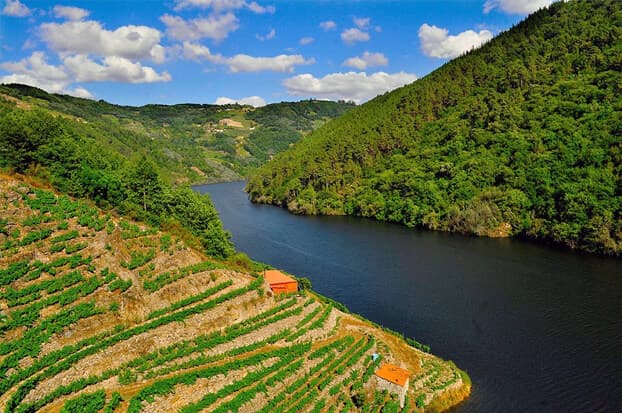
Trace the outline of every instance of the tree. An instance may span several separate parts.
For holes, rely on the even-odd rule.
[[[154,164],[143,155],[132,170],[127,185],[133,195],[143,207],[144,212],[154,209],[162,193],[163,185],[155,168]]]

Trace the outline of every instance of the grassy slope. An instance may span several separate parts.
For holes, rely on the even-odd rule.
[[[146,153],[159,165],[169,181],[198,183],[239,180],[251,169],[256,167],[327,120],[338,116],[353,106],[344,102],[308,101],[279,103],[256,109],[249,106],[185,104],[171,105],[148,105],[137,107],[113,105],[104,101],[96,101],[63,95],[49,94],[39,89],[22,85],[0,85],[0,102],[28,109],[38,108],[83,122],[84,129],[101,143],[129,158]],[[228,126],[220,123],[224,118],[240,121],[241,126]]]
[[[407,345],[403,339],[342,311],[328,301],[310,292],[304,297],[272,297],[250,267],[234,261],[223,262],[207,257],[191,247],[197,241],[183,232],[181,237],[146,227],[106,213],[86,203],[38,189],[13,176],[0,176],[0,331],[0,406],[5,412],[58,411],[63,407],[69,412],[99,411],[105,404],[112,411],[195,411],[258,410],[269,411],[351,409],[355,401],[371,411],[396,405],[389,396],[374,392],[370,353],[379,352],[383,358],[408,368],[412,375],[407,405],[416,411],[416,400],[428,406],[448,408],[468,395],[470,388],[456,366]]]
[[[559,2],[533,15],[479,49],[458,58],[412,84],[378,97],[330,122],[257,171],[249,180],[248,189],[253,200],[281,205],[296,213],[351,214],[396,222],[409,226],[493,236],[522,236],[555,242],[576,249],[618,255],[622,250],[622,149],[620,140],[622,96],[622,3],[609,0]]]

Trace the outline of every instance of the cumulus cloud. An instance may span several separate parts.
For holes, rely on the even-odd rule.
[[[84,55],[76,55],[65,58],[63,62],[68,71],[72,74],[74,79],[79,82],[94,82],[109,81],[127,83],[142,83],[165,82],[170,81],[171,77],[168,72],[158,73],[151,67],[144,66],[137,62],[133,62],[126,58],[115,56],[108,56],[103,59],[103,64],[98,63]]]
[[[246,4],[246,7],[253,12],[257,14],[261,14],[268,13],[273,14],[276,10],[274,6],[262,6],[257,3],[253,1],[253,2]]]
[[[41,37],[50,49],[63,54],[93,54],[103,56],[117,56],[129,59],[151,59],[158,63],[164,61],[164,49],[160,44],[161,33],[152,27],[130,25],[120,27],[113,31],[106,30],[98,21],[69,21],[61,24],[55,23],[46,23],[41,25],[40,30]]]
[[[369,75],[363,72],[350,72],[346,73],[335,73],[327,75],[321,78],[317,78],[310,74],[303,74],[289,78],[284,80],[283,83],[289,94],[300,96],[308,96],[318,98],[352,100],[358,103],[364,101],[368,100],[378,95],[415,81],[418,78],[413,74],[402,72],[391,74],[383,72],[377,72]]]
[[[259,96],[251,96],[238,99],[234,99],[227,97],[218,97],[215,102],[216,105],[241,104],[239,105],[250,105],[256,107],[266,106],[265,100]]]
[[[357,28],[351,28],[344,30],[341,34],[341,38],[345,43],[352,44],[356,42],[360,42],[369,41],[370,37],[368,33],[361,30]]]
[[[57,5],[53,7],[53,12],[56,17],[63,18],[73,21],[78,21],[83,19],[88,16],[90,12],[82,8],[66,6]]]
[[[433,25],[423,24],[419,29],[418,34],[423,52],[428,56],[440,58],[453,58],[481,45],[494,37],[491,32],[487,30],[480,30],[478,33],[472,30],[468,30],[455,35],[450,35],[447,29],[437,27]]]
[[[508,14],[519,14],[523,15],[531,13],[541,8],[549,6],[555,0],[486,0],[484,4],[483,11],[486,14],[495,9],[497,9]]]
[[[64,67],[51,65],[46,62],[46,58],[43,52],[38,51],[33,53],[30,57],[21,60],[17,62],[7,62],[0,65],[2,69],[13,72],[12,74],[0,77],[0,83],[4,84],[11,83],[20,83],[38,87],[52,93],[62,93],[87,98],[93,98],[92,94],[83,87],[77,87],[72,89],[68,87],[72,80]]]
[[[2,83],[20,83],[19,79],[26,80],[26,83],[38,87],[54,92],[60,92],[70,83],[70,79],[68,75],[61,66],[54,66],[47,63],[45,53],[37,51],[29,57],[16,62],[7,62],[0,65],[6,71],[15,72],[11,75],[2,77]]]
[[[168,14],[163,15],[160,19],[166,26],[166,34],[173,39],[178,40],[197,40],[203,38],[208,38],[216,41],[220,41],[226,38],[232,32],[239,28],[239,22],[236,16],[232,12],[219,15],[212,15],[207,18],[200,18],[185,20],[178,16],[172,16]]]
[[[287,55],[283,54],[272,57],[256,57],[243,54],[239,54],[229,58],[223,58],[220,63],[228,64],[230,72],[248,72],[269,71],[290,73],[294,71],[295,66],[300,65],[309,65],[315,63],[315,59],[306,59],[301,55]]]
[[[69,94],[77,97],[89,99],[94,99],[94,96],[86,89],[82,87],[76,87],[76,88],[69,90],[68,93]]]
[[[234,10],[244,8],[249,10],[257,14],[272,13],[276,12],[274,6],[262,6],[255,1],[249,2],[245,0],[175,0],[176,5],[174,9],[177,11],[190,8],[211,9],[218,13],[224,11]]]
[[[336,29],[337,25],[334,21],[330,20],[328,21],[324,21],[319,24],[319,25],[324,31],[328,31]]]
[[[276,32],[275,29],[271,29],[266,35],[260,35],[256,34],[256,38],[261,41],[271,40],[272,39],[276,36]]]
[[[372,19],[368,17],[360,18],[362,17],[353,17],[353,21],[356,27],[345,29],[341,34],[341,39],[346,43],[351,45],[356,42],[360,42],[369,41],[370,37],[369,32],[371,28],[370,24]],[[375,26],[373,29],[377,32],[381,32],[381,26]]]
[[[352,57],[344,61],[342,65],[355,68],[360,70],[364,70],[369,67],[385,66],[388,65],[388,59],[381,53],[371,53],[366,51],[362,54],[364,55]]]
[[[23,17],[27,16],[31,14],[31,10],[24,4],[17,0],[7,0],[5,6],[2,10],[1,14],[4,15],[16,17]]]
[[[299,44],[305,46],[303,45],[307,45],[312,43],[316,40],[312,37],[304,37],[299,40]]]
[[[367,30],[369,27],[371,18],[367,17],[368,18],[359,18],[355,17],[354,16],[353,21],[358,28],[362,30]]]
[[[315,59],[306,59],[301,55],[287,55],[283,54],[272,57],[257,57],[244,54],[239,54],[232,57],[225,57],[219,54],[213,54],[210,49],[199,44],[188,42],[183,42],[183,56],[188,59],[198,61],[204,60],[213,63],[228,66],[229,70],[234,73],[268,71],[290,73],[294,71],[295,66],[304,65],[309,65],[315,63]]]
[[[223,60],[222,56],[218,54],[216,55],[212,54],[209,48],[206,47],[199,44],[189,42],[185,41],[187,42],[183,42],[183,49],[182,47],[183,56],[187,59],[196,61],[205,60],[211,61],[217,63]]]

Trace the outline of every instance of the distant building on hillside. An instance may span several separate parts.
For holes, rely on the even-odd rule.
[[[404,407],[405,399],[409,386],[409,372],[399,366],[387,363],[383,363],[375,373],[376,376],[377,386],[380,390],[386,390],[390,393],[394,393],[398,395],[401,409]]]
[[[264,277],[271,290],[276,294],[283,293],[294,293],[298,291],[298,284],[296,280],[288,276],[277,270],[266,270],[264,273]]]

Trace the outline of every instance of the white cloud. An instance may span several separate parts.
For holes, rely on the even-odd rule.
[[[341,34],[341,38],[345,43],[352,44],[358,42],[369,41],[370,37],[368,33],[364,32],[357,28],[351,28],[344,30]]]
[[[303,45],[307,45],[312,43],[316,40],[312,37],[304,37],[299,40],[299,44],[305,46]]]
[[[260,35],[256,34],[255,36],[258,40],[263,41],[269,40],[273,39],[276,35],[276,33],[275,29],[271,29],[266,35]]]
[[[253,2],[247,4],[246,7],[253,12],[257,14],[261,14],[268,13],[273,14],[276,10],[274,6],[268,6],[264,7],[253,1]]]
[[[486,14],[494,9],[498,9],[503,12],[509,14],[521,14],[523,15],[531,13],[541,8],[546,7],[553,3],[554,0],[486,0],[484,4],[483,11]]]
[[[197,61],[204,60],[217,64],[227,65],[230,71],[234,73],[268,71],[290,73],[294,71],[295,66],[304,65],[309,65],[315,63],[315,59],[306,59],[301,55],[286,55],[284,54],[272,57],[256,57],[244,54],[239,54],[232,57],[225,57],[219,54],[212,54],[209,48],[195,43],[187,42],[183,42],[183,56],[188,59]]]
[[[208,38],[217,41],[223,40],[232,32],[239,28],[239,22],[236,16],[232,12],[219,15],[213,15],[206,18],[198,18],[189,20],[185,20],[178,16],[173,16],[166,14],[159,19],[166,25],[166,34],[173,39],[178,40],[197,40],[203,38]]]
[[[334,30],[337,26],[335,22],[331,20],[327,21],[324,21],[319,24],[320,27],[325,31]]]
[[[32,52],[32,55],[17,62],[7,62],[0,65],[4,70],[13,72],[13,75],[4,76],[1,81],[3,83],[8,83],[12,82],[19,83],[23,80],[27,84],[39,87],[54,92],[60,92],[70,83],[70,79],[68,75],[61,66],[54,66],[47,63],[45,54],[42,51]]]
[[[57,5],[53,7],[53,12],[56,17],[63,18],[74,21],[78,21],[83,19],[88,16],[90,12],[82,8],[66,6]]]
[[[365,51],[362,56],[352,57],[344,61],[342,65],[355,68],[360,70],[364,70],[369,67],[385,66],[388,65],[388,59],[381,53],[372,53]]]
[[[353,21],[358,28],[362,30],[367,30],[370,24],[370,22],[371,18],[367,17],[368,18],[359,18],[355,17],[354,16]]]
[[[228,97],[218,97],[215,102],[216,105],[239,104],[242,105],[250,105],[256,107],[266,106],[266,101],[259,96],[251,96],[238,99],[232,99]]]
[[[274,6],[260,6],[257,2],[253,1],[249,3],[245,0],[176,0],[176,5],[174,9],[177,11],[192,8],[211,9],[218,13],[224,11],[234,10],[238,9],[245,8],[257,14],[272,13],[276,12]]]
[[[472,49],[480,46],[484,43],[492,39],[493,35],[489,30],[480,30],[478,33],[472,30],[468,30],[455,35],[449,35],[447,29],[437,27],[433,25],[423,24],[419,29],[418,34],[423,52],[428,56],[440,58],[452,58],[460,55]]]
[[[352,44],[356,42],[364,42],[370,40],[369,30],[371,29],[370,23],[372,19],[368,17],[362,18],[354,17],[353,21],[356,27],[352,28],[346,29],[341,33],[341,38],[344,42],[348,44]],[[379,32],[382,30],[380,26],[375,26],[373,29],[377,32]]]
[[[186,41],[183,44],[183,56],[187,59],[198,61],[202,60],[206,60],[218,63],[218,62],[222,62],[223,59],[221,55],[213,55],[210,50],[210,49],[204,46]]]
[[[161,34],[158,30],[145,26],[122,26],[113,31],[105,30],[98,21],[69,21],[61,24],[53,23],[46,23],[41,25],[40,32],[42,38],[49,48],[61,54],[93,54],[103,56],[117,56],[129,59],[140,59],[149,58],[160,64],[164,59],[164,48],[159,45]]]
[[[151,67],[144,66],[137,62],[133,62],[126,58],[115,56],[108,56],[103,59],[103,64],[98,63],[84,55],[76,55],[65,58],[63,62],[68,71],[72,74],[75,81],[82,82],[95,82],[108,81],[126,83],[143,83],[166,82],[172,79],[168,72],[158,73]]]
[[[190,8],[203,8],[201,9],[213,8],[215,11],[230,10],[242,8],[246,2],[243,0],[175,0],[176,5],[174,10],[180,10]]]
[[[71,79],[65,68],[61,66],[54,66],[47,63],[45,54],[39,51],[34,53],[29,57],[17,62],[7,62],[0,65],[5,70],[13,72],[12,74],[0,77],[0,83],[4,84],[9,83],[20,83],[38,87],[52,93],[63,93],[86,98],[93,98],[93,96],[89,91],[82,87],[77,87],[73,89],[68,89],[67,86],[71,83]]]
[[[255,57],[244,54],[239,54],[229,58],[224,58],[220,62],[228,65],[231,72],[253,72],[264,71],[285,72],[290,73],[294,71],[294,67],[298,65],[309,65],[315,63],[315,59],[306,59],[301,55],[280,55],[272,57]]]
[[[282,82],[289,94],[301,96],[308,96],[318,98],[354,100],[356,103],[368,100],[378,95],[415,81],[418,78],[413,74],[402,72],[391,74],[383,72],[378,72],[368,75],[363,72],[350,72],[346,73],[335,73],[327,75],[321,78],[317,78],[310,74],[303,74],[286,79]]]
[[[27,16],[31,14],[31,10],[25,5],[18,0],[7,0],[5,6],[2,10],[1,14],[4,15],[16,17],[23,17]]]
[[[2,69],[14,73],[0,77],[0,83],[20,83],[38,87],[52,93],[63,93],[86,98],[93,98],[92,94],[83,87],[68,88],[74,82],[93,82],[108,81],[128,83],[143,83],[167,81],[171,80],[171,76],[166,72],[159,74],[153,69],[131,61],[123,57],[113,56],[104,57],[103,64],[95,62],[85,55],[76,55],[65,57],[62,65],[55,66],[47,63],[45,54],[40,51],[36,51],[29,57],[16,62],[7,62],[0,65]]]
[[[89,91],[82,87],[77,87],[73,89],[69,91],[68,90],[69,94],[74,96],[89,99],[93,99],[94,97]]]

